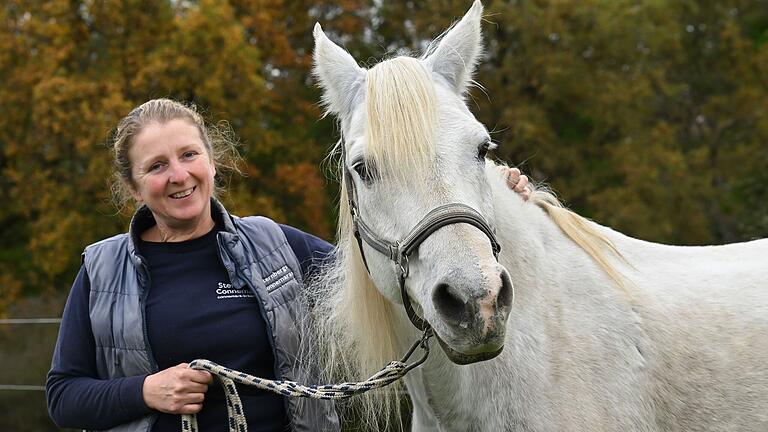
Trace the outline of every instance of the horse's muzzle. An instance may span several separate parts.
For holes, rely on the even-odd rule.
[[[503,348],[506,331],[506,324],[514,297],[512,284],[507,271],[499,265],[500,270],[495,281],[488,283],[481,287],[467,287],[453,281],[442,281],[436,285],[433,291],[432,300],[440,325],[433,324],[442,348],[453,362],[460,364],[466,364],[490,359],[499,354]]]

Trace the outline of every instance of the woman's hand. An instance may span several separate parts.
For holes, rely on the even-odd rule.
[[[511,168],[501,165],[497,167],[506,180],[507,186],[522,197],[526,202],[530,197],[531,193],[531,189],[529,186],[529,180],[527,176],[522,174],[518,168]]]
[[[177,414],[193,414],[201,411],[205,393],[212,380],[210,372],[190,369],[188,363],[182,363],[146,377],[142,390],[144,400],[148,407],[164,413]]]

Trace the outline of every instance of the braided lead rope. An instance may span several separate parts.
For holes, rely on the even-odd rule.
[[[415,342],[400,361],[393,361],[366,380],[359,382],[347,382],[339,384],[304,386],[293,381],[283,380],[271,380],[257,377],[225,367],[204,359],[193,360],[189,365],[191,369],[206,370],[216,377],[222,384],[227,402],[229,432],[247,432],[247,425],[241,400],[237,392],[235,383],[250,386],[280,394],[289,397],[303,397],[326,400],[335,400],[346,399],[364,393],[373,389],[384,387],[402,378],[411,370],[425,362],[429,354],[428,340],[433,334],[431,328],[427,328],[420,339]],[[196,414],[183,414],[181,418],[182,432],[200,432],[197,423]],[[406,362],[418,346],[425,352],[420,359],[409,365]]]
[[[229,432],[247,432],[247,425],[241,400],[237,391],[234,380],[219,374],[214,374],[221,384],[225,392],[228,417],[228,422]],[[187,432],[199,432],[199,429],[196,415],[182,415],[182,431]],[[205,360],[201,361],[210,363],[210,367],[223,368],[212,362]],[[207,366],[205,370],[209,370]]]

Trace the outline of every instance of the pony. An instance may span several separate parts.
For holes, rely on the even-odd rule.
[[[494,145],[486,128],[469,112],[465,100],[481,50],[482,5],[476,0],[464,17],[433,43],[422,58],[395,57],[365,70],[315,24],[314,72],[320,86],[326,114],[337,117],[341,138],[337,146],[342,182],[335,261],[315,287],[313,321],[328,376],[371,373],[399,356],[423,333],[409,321],[406,305],[432,329],[438,342],[427,361],[404,378],[412,403],[411,428],[422,431],[768,431],[768,240],[720,246],[677,247],[636,240],[566,210],[546,189],[537,188],[527,202],[508,190],[487,152]],[[424,216],[445,205],[477,213],[471,223],[455,222],[434,228],[407,257],[395,259],[369,237],[388,240],[396,249]],[[365,418],[397,416],[398,391],[379,393],[363,404]],[[494,242],[502,247],[496,258]],[[368,234],[359,242],[356,233]]]

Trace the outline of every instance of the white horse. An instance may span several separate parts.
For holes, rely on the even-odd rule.
[[[454,202],[473,208],[495,231],[502,250],[496,261],[488,235],[475,223],[454,223],[436,230],[409,256],[405,289],[417,316],[425,318],[438,339],[427,362],[405,378],[413,404],[412,430],[421,431],[768,431],[768,240],[711,247],[676,247],[640,241],[596,224],[565,209],[548,192],[537,189],[527,203],[510,191],[485,153],[492,144],[487,129],[472,116],[464,101],[481,48],[481,5],[477,0],[467,14],[420,59],[400,57],[384,61],[367,71],[361,67],[315,25],[315,71],[323,90],[325,107],[340,120],[343,186],[336,264],[326,279],[316,306],[328,367],[366,374],[397,358],[422,334],[407,318],[398,282],[398,265],[367,241],[361,245],[371,273],[367,272],[355,238],[350,203],[371,234],[388,241],[402,240],[430,210]],[[393,405],[373,403],[368,410],[385,411]]]

